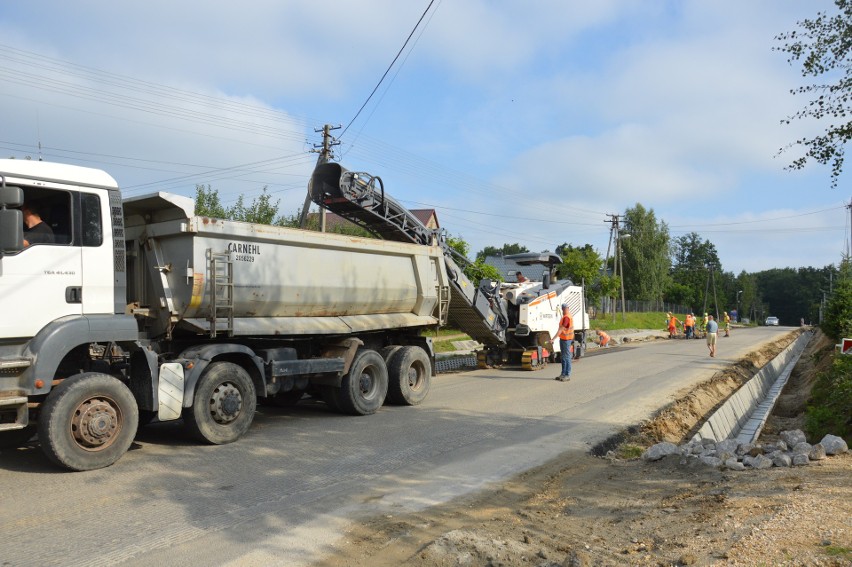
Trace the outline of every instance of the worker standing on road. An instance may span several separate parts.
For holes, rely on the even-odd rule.
[[[677,324],[681,322],[671,313],[668,313],[668,324],[669,338],[671,339],[676,337],[677,331]]]
[[[705,333],[706,336],[706,334],[708,321],[708,313],[705,312],[704,315],[701,328],[701,331]]]
[[[686,338],[689,339],[693,338],[694,334],[695,326],[695,318],[693,313],[690,313],[685,316],[684,327]]]
[[[716,352],[716,348],[718,327],[718,323],[714,319],[711,314],[708,318],[708,322],[706,328],[707,339],[707,343],[710,353],[710,357],[715,357]]]
[[[725,336],[730,338],[731,334],[731,316],[727,314],[729,313],[725,310]]]
[[[555,380],[565,382],[570,379],[572,354],[571,348],[574,337],[574,328],[569,306],[568,304],[562,304],[562,317],[559,324],[560,325],[556,333],[552,338],[554,342],[558,336],[560,347],[560,355],[562,366],[561,374],[555,378]]]

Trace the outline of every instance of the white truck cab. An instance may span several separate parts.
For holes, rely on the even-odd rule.
[[[4,235],[8,235],[11,245],[4,248],[0,262],[0,307],[4,315],[0,322],[0,338],[32,337],[50,323],[61,318],[93,314],[124,313],[124,293],[123,282],[116,281],[115,263],[123,259],[123,238],[117,251],[113,233],[110,197],[119,209],[117,215],[121,220],[120,201],[116,181],[104,172],[68,165],[42,163],[23,160],[2,160],[0,182],[5,202],[0,203],[7,216],[2,223]],[[33,211],[50,229],[54,241],[25,244],[24,212],[20,207]],[[121,225],[116,230],[121,237]]]

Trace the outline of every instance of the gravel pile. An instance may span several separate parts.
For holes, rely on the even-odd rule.
[[[765,444],[740,443],[735,439],[728,439],[718,442],[710,440],[693,441],[679,446],[668,442],[658,443],[648,448],[642,455],[644,461],[657,461],[671,455],[681,456],[681,464],[689,464],[696,461],[708,466],[732,470],[763,469],[778,467],[805,466],[812,462],[824,459],[828,456],[848,452],[848,446],[843,438],[828,434],[820,442],[813,445],[807,442],[805,435],[801,430],[782,431],[777,442]]]

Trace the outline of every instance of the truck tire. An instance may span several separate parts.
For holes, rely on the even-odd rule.
[[[392,345],[384,347],[378,351],[379,353],[385,361],[387,366],[389,365],[391,357],[403,347],[399,345]]]
[[[137,404],[128,387],[113,376],[96,373],[82,373],[67,378],[51,391],[42,407],[38,424],[38,435],[43,452],[55,464],[75,471],[94,470],[112,465],[129,449],[137,432],[139,416]]]
[[[355,415],[367,415],[375,413],[384,403],[388,389],[388,371],[384,359],[377,351],[366,349],[359,349],[353,360],[348,373],[342,377],[341,386],[337,391],[337,404],[340,412]]]
[[[431,362],[427,354],[420,346],[405,346],[395,352],[388,362],[388,369],[389,381],[387,398],[391,403],[403,405],[419,405],[426,397],[430,389],[432,372]]]
[[[253,420],[257,403],[255,387],[247,371],[238,365],[230,362],[218,361],[210,364],[204,371],[196,388],[192,406],[183,410],[185,424],[190,434],[201,441],[213,444],[226,444],[237,440],[248,430]]]
[[[36,435],[36,426],[30,425],[22,429],[0,432],[0,450],[7,449],[12,449],[20,447],[24,445]]]

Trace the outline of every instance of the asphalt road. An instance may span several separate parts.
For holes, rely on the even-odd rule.
[[[571,382],[557,383],[558,364],[537,372],[493,370],[438,376],[428,399],[419,407],[386,407],[371,417],[351,417],[330,413],[322,403],[304,403],[292,409],[261,408],[247,437],[227,446],[201,446],[185,438],[179,424],[161,424],[142,429],[131,451],[111,468],[81,473],[61,472],[49,465],[37,446],[0,453],[0,566],[93,565],[305,565],[323,556],[354,518],[375,514],[392,515],[446,501],[542,463],[567,450],[586,449],[624,427],[649,416],[681,390],[703,380],[745,354],[792,330],[782,327],[736,330],[730,338],[720,338],[718,358],[709,358],[704,341],[658,341],[638,346],[624,346],[583,359],[575,366]]]

